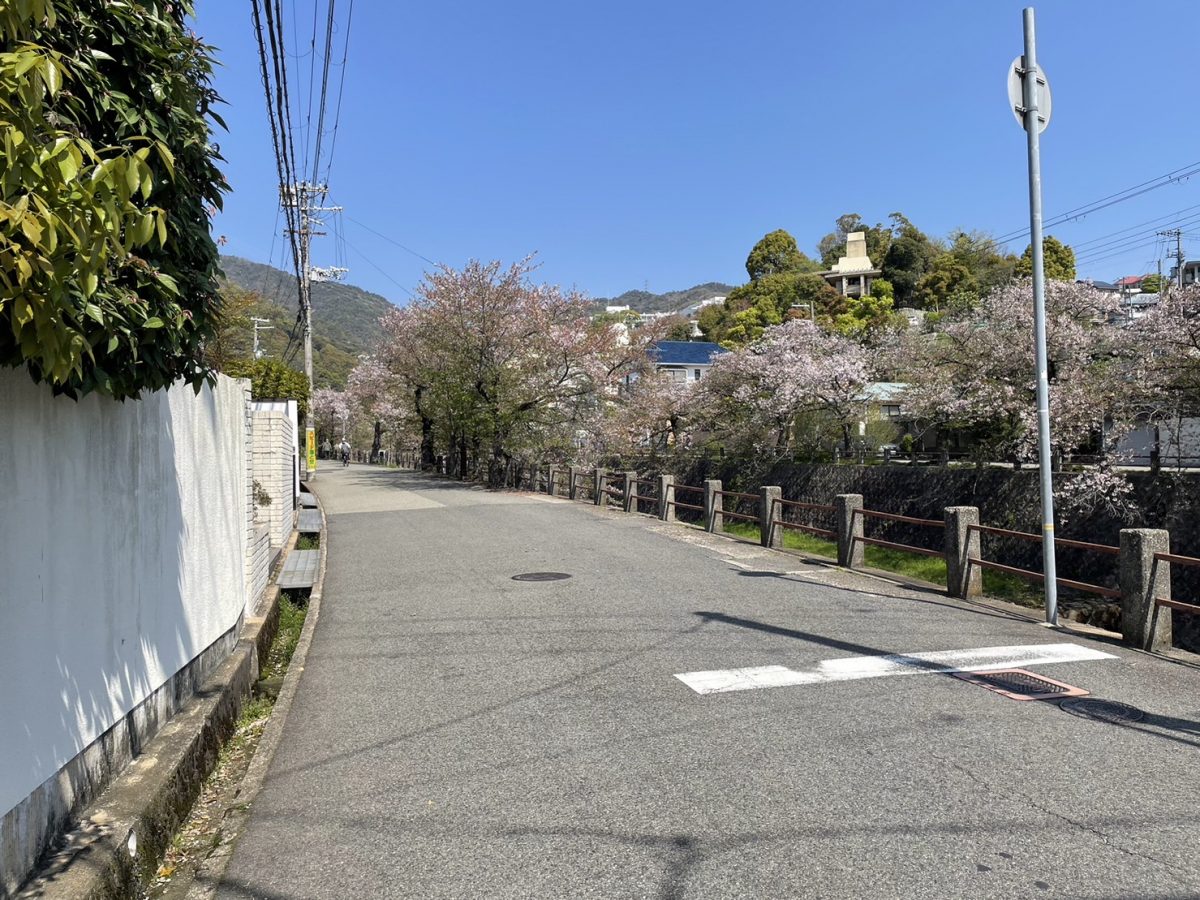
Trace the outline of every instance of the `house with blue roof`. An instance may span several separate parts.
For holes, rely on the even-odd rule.
[[[724,348],[714,342],[688,341],[656,341],[650,345],[648,353],[657,370],[671,373],[673,380],[680,383],[699,381],[703,378],[717,356],[729,352]]]

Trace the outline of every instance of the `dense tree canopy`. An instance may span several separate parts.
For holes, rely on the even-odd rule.
[[[201,359],[218,314],[217,251],[208,229],[208,213],[219,207],[224,186],[208,127],[217,98],[210,87],[211,53],[184,25],[192,4],[159,0],[26,0],[0,5],[0,119],[4,133],[0,171],[0,364],[25,366],[33,378],[73,396],[97,390],[122,399],[184,379],[198,386],[207,375]]]
[[[1063,243],[1053,236],[1045,236],[1043,240],[1043,266],[1045,278],[1049,280],[1074,281],[1076,277],[1075,255],[1071,247]],[[1016,274],[1026,277],[1032,276],[1032,245],[1028,244],[1015,266]]]
[[[765,235],[752,249],[746,261],[746,269],[751,281],[756,281],[764,276],[790,272],[810,272],[819,270],[820,266],[801,252],[798,248],[795,238],[785,230],[779,229]]]
[[[421,442],[426,463],[436,454],[449,456],[451,471],[463,474],[478,469],[495,482],[504,480],[515,458],[568,450],[584,422],[594,421],[597,409],[611,402],[624,378],[646,371],[645,341],[657,335],[647,327],[624,334],[609,323],[590,321],[588,303],[582,295],[531,282],[532,264],[528,260],[505,268],[499,263],[472,262],[459,271],[444,267],[426,276],[410,306],[388,312],[383,322],[387,337],[376,358],[365,364],[378,369],[366,379],[375,409],[387,401],[396,430],[408,429]]]

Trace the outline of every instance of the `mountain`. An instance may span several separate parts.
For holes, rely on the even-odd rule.
[[[372,352],[383,334],[378,320],[393,306],[386,298],[351,285],[335,282],[319,282],[312,285],[314,368],[314,383],[318,386],[344,387],[347,376],[358,360],[359,354]],[[295,275],[274,267],[233,256],[221,256],[226,282],[260,296],[239,312],[245,317],[254,316],[269,319],[272,330],[260,330],[260,342],[267,355],[279,358],[286,349],[289,335],[296,319],[298,303]],[[235,350],[249,356],[252,351],[252,329],[247,325],[244,336],[234,338]],[[302,355],[298,355],[293,365],[302,366]]]
[[[734,286],[716,282],[709,282],[684,290],[656,294],[642,290],[632,290],[610,299],[600,298],[595,301],[599,306],[616,305],[627,305],[632,309],[639,312],[677,312],[716,296],[726,296]]]

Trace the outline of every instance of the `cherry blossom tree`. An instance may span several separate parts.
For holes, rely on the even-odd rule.
[[[851,438],[851,426],[864,412],[863,391],[870,378],[867,351],[861,344],[843,335],[828,332],[808,320],[797,319],[766,330],[761,339],[745,348],[718,357],[693,400],[693,418],[704,428],[729,443],[757,449],[787,449],[793,445],[797,417],[818,414],[835,423],[847,448]]]
[[[932,334],[906,333],[892,347],[891,363],[909,387],[903,400],[906,412],[947,432],[958,432],[984,457],[1010,456],[1020,461],[1034,458],[1037,440],[1032,291],[1029,281],[1016,281],[985,296],[976,308],[943,321],[941,330]],[[1085,447],[1107,431],[1110,441],[1129,428],[1128,383],[1128,335],[1112,324],[1118,312],[1117,300],[1086,285],[1051,281],[1046,288],[1051,430],[1055,446],[1068,454]]]
[[[354,406],[371,425],[371,459],[376,460],[384,449],[384,435],[389,434],[392,448],[409,442],[407,438],[410,430],[411,416],[403,382],[378,356],[363,356],[349,375],[347,391]]]
[[[500,263],[469,262],[461,271],[445,267],[427,274],[410,306],[384,317],[385,341],[378,354],[379,363],[393,377],[394,395],[409,397],[422,437],[423,455],[427,463],[435,445],[449,452],[451,470],[463,475],[485,458],[490,482],[499,483],[511,472],[514,457],[534,454],[561,443],[615,396],[624,376],[645,366],[644,338],[639,330],[626,337],[609,324],[592,322],[588,300],[579,293],[532,282],[533,262],[529,258],[506,268]]]
[[[353,426],[354,404],[349,392],[326,388],[314,390],[310,405],[310,412],[320,442],[329,441],[338,441],[350,432]]]

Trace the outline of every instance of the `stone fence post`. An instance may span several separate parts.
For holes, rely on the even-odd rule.
[[[717,479],[705,479],[703,483],[703,490],[704,524],[705,530],[711,533],[723,531],[723,499],[719,492],[722,490],[722,481]]]
[[[1121,601],[1121,627],[1125,641],[1140,649],[1155,651],[1168,650],[1172,644],[1172,615],[1169,608],[1159,608],[1155,602],[1156,597],[1170,600],[1171,595],[1170,564],[1154,560],[1155,553],[1169,553],[1169,534],[1167,530],[1151,529],[1121,529],[1119,544],[1119,562]]]
[[[854,512],[863,508],[863,496],[859,494],[840,494],[835,497],[835,507],[838,565],[848,568],[862,567],[864,558],[863,543],[853,538],[864,536],[863,516]]]
[[[607,483],[607,474],[605,469],[601,468],[594,469],[593,483],[594,505],[607,508],[609,499],[606,491]]]
[[[556,466],[552,465],[548,467],[548,473],[547,492],[549,496],[557,496],[557,480],[558,470]]]
[[[969,527],[980,523],[979,508],[966,506],[944,508],[945,531],[944,548],[947,571],[947,590],[950,596],[966,599],[982,594],[982,569],[970,563],[971,558],[981,558],[981,541],[979,532]]]
[[[674,499],[674,476],[669,474],[660,474],[658,478],[659,486],[659,516],[662,521],[675,522],[675,508],[670,504]]]
[[[623,506],[625,512],[638,512],[637,495],[637,473],[634,471],[625,471],[623,474],[623,487],[624,491]]]
[[[573,501],[577,499],[578,483],[582,472],[582,468],[578,466],[572,466],[568,468],[569,475],[568,498]]]
[[[783,546],[782,529],[774,523],[777,518],[782,519],[782,509],[777,502],[782,499],[782,489],[778,486],[761,486],[760,491],[759,509],[760,531],[760,543],[765,547],[778,548]]]

